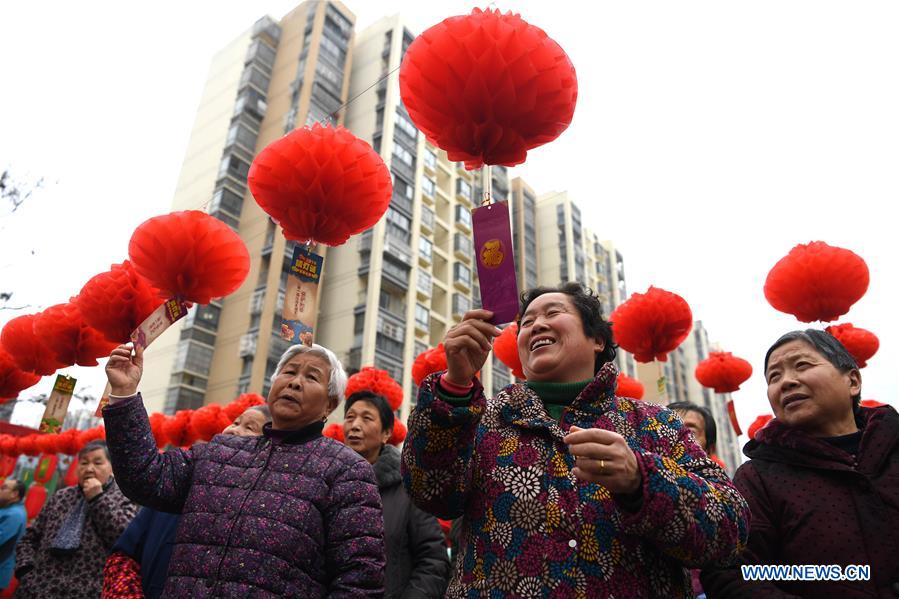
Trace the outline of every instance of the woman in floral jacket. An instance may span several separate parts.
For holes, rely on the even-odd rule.
[[[474,375],[485,362],[498,329],[487,321],[493,314],[483,310],[470,311],[445,337],[448,372],[432,375],[422,384],[403,453],[404,480],[416,504],[443,519],[464,516],[460,552],[447,593],[449,597],[502,596],[551,597],[693,597],[685,569],[732,562],[745,544],[749,527],[747,505],[718,465],[708,458],[676,415],[663,407],[616,396],[615,350],[609,323],[602,319],[600,302],[575,282],[558,288],[538,288],[524,294],[518,341],[519,354],[528,383],[510,385],[489,401]]]

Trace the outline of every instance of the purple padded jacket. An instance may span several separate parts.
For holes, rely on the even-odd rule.
[[[359,454],[342,444],[321,435],[321,422],[287,434],[266,426],[263,437],[216,436],[209,444],[197,445],[188,450],[158,451],[139,395],[104,408],[106,434],[116,479],[126,497],[157,510],[182,513],[165,589],[166,597],[373,597],[382,595],[385,558],[381,504],[373,469]]]

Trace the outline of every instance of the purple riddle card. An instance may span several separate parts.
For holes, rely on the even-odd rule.
[[[474,248],[480,285],[481,302],[484,309],[494,312],[492,324],[498,325],[514,321],[519,313],[519,303],[509,211],[507,202],[498,202],[474,209],[472,213]]]

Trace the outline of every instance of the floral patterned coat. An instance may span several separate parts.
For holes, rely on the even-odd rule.
[[[559,422],[549,417],[540,398],[523,384],[511,384],[489,401],[477,381],[469,406],[454,407],[437,395],[437,374],[431,375],[421,386],[417,406],[409,419],[409,432],[403,451],[403,478],[414,502],[442,519],[464,516],[460,552],[447,593],[451,597],[693,597],[687,568],[732,562],[746,544],[749,527],[749,507],[720,467],[708,458],[673,412],[657,405],[615,396],[617,368],[607,363],[564,412]],[[612,430],[624,436],[636,456],[642,476],[642,496],[634,503],[612,495],[601,485],[581,481],[572,474],[574,460],[562,438],[571,426]]]

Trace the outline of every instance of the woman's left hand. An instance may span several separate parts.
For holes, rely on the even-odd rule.
[[[569,447],[569,452],[576,457],[576,465],[572,472],[579,478],[587,482],[600,484],[608,489],[611,493],[622,494],[632,494],[640,488],[642,477],[636,457],[623,436],[615,432],[602,429],[581,429],[573,425],[564,440]]]

